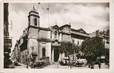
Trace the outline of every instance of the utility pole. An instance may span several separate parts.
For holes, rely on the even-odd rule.
[[[8,3],[4,3],[4,68],[9,68],[10,63],[11,65],[10,55],[9,54],[11,53],[12,41],[12,40],[9,36],[9,22],[8,15],[9,17],[8,6],[9,4]]]

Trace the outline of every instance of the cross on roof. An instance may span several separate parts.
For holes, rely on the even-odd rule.
[[[36,10],[34,4],[33,6],[33,10]]]

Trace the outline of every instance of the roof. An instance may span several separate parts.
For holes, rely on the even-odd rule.
[[[71,28],[71,31],[79,32],[85,34],[87,34],[86,31],[85,31],[81,28],[76,30],[76,29]]]
[[[50,28],[40,27],[32,26],[28,26],[30,27],[42,30],[50,31]]]
[[[71,27],[71,25],[67,24],[66,24],[62,26],[61,25],[60,30],[64,28],[65,27]]]
[[[52,28],[57,29],[59,29],[59,26],[58,25],[54,25],[53,27],[52,25]]]

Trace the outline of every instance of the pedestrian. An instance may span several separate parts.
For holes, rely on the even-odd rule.
[[[94,69],[94,63],[91,61],[89,61],[89,68]]]
[[[26,64],[27,64],[26,68],[28,68],[29,64],[29,58],[27,56],[27,59]]]
[[[94,69],[94,65],[95,64],[91,63],[91,69]]]
[[[68,64],[71,69],[70,59],[70,56],[68,56],[69,63]]]
[[[101,67],[101,62],[99,60],[98,64],[100,70]]]
[[[26,67],[27,69],[28,67],[28,62]]]

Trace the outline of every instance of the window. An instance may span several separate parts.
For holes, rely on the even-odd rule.
[[[32,48],[32,51],[34,51],[34,47],[30,47]]]
[[[45,57],[46,56],[45,52],[46,52],[45,48],[42,48],[42,57]]]
[[[57,31],[55,31],[55,40],[57,37]]]
[[[37,26],[37,18],[35,18],[34,21],[35,26]]]
[[[65,53],[65,57],[67,57],[68,56],[66,51]]]

